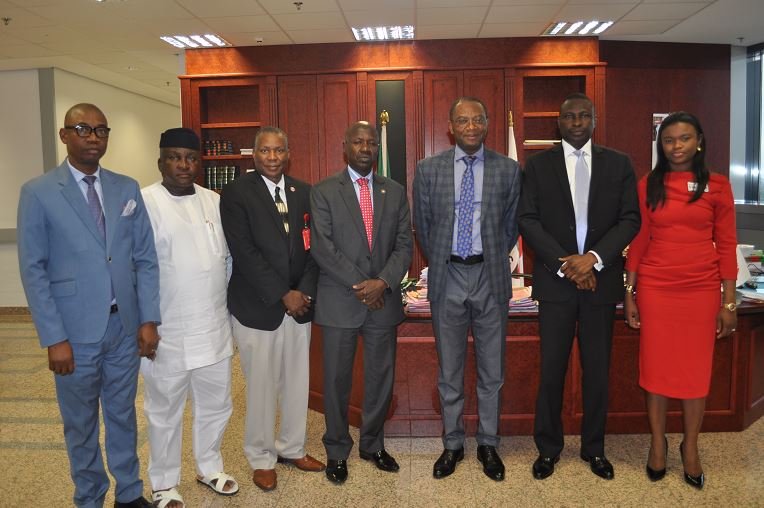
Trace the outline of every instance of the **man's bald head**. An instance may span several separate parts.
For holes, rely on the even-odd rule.
[[[64,120],[64,125],[72,125],[72,121],[74,121],[74,118],[86,113],[95,113],[101,116],[105,119],[105,115],[103,113],[98,107],[93,104],[87,103],[80,103],[73,106],[66,112]]]

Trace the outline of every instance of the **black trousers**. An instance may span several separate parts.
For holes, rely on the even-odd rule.
[[[595,305],[590,302],[592,294],[580,290],[575,299],[564,302],[540,302],[539,317],[541,348],[541,371],[534,426],[534,439],[540,454],[546,457],[555,457],[562,451],[564,444],[562,419],[561,415],[564,385],[573,339],[577,335],[580,354],[582,371],[583,405],[584,412],[581,433],[581,453],[590,456],[604,456],[604,440],[608,401],[608,382],[612,335],[615,308],[615,304]]]

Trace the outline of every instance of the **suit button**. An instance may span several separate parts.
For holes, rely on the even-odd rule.
[[[108,262],[111,262],[112,261],[112,257],[110,255],[107,259]]]
[[[575,229],[575,227],[576,226],[573,225],[569,226],[569,230],[572,231],[576,230]]]
[[[366,256],[366,259],[369,260],[372,258],[370,256]]]

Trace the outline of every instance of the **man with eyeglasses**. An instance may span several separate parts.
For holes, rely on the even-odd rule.
[[[107,442],[106,452],[109,469],[116,482],[115,507],[143,507],[152,505],[144,498],[136,449],[137,433],[135,403],[140,357],[154,358],[159,340],[157,326],[160,321],[158,265],[151,226],[137,181],[99,166],[99,162],[106,150],[110,132],[105,115],[93,104],[77,104],[67,111],[59,136],[67,148],[67,158],[60,166],[26,183],[21,190],[18,212],[18,247],[21,278],[41,346],[47,348],[49,367],[55,374],[56,391],[75,490],[73,500],[77,507],[101,507],[109,487],[99,442],[99,409],[102,409]]]
[[[592,143],[591,137],[596,123],[594,104],[585,94],[573,93],[561,103],[558,121],[562,142],[529,158],[527,162],[518,214],[519,227],[524,239],[534,250],[533,298],[539,301],[539,325],[541,356],[541,368],[534,426],[534,438],[539,454],[532,467],[533,477],[540,480],[552,475],[564,445],[561,413],[564,385],[573,339],[577,336],[582,370],[583,406],[580,455],[595,475],[607,480],[614,478],[614,468],[605,456],[604,440],[608,398],[608,378],[615,304],[623,298],[623,250],[640,229],[640,217],[634,172],[627,155]]]
[[[160,270],[160,306],[162,321],[159,330],[162,338],[153,360],[142,359],[141,372],[144,378],[144,413],[147,419],[150,454],[148,469],[153,501],[167,508],[182,508],[183,500],[177,488],[180,483],[183,415],[189,391],[193,402],[193,438],[197,480],[222,496],[234,495],[240,490],[237,482],[224,472],[220,446],[232,411],[231,388],[231,360],[233,353],[231,324],[226,302],[227,284],[231,261],[221,223],[218,194],[194,183],[201,171],[200,139],[192,129],[172,127],[160,135],[158,165],[162,179],[142,190],[154,235]]]
[[[455,147],[418,162],[413,184],[414,216],[418,240],[428,260],[428,298],[431,304],[433,326],[439,362],[438,387],[443,425],[444,450],[433,466],[433,475],[437,480],[451,475],[464,456],[465,431],[463,418],[464,400],[464,371],[466,360],[468,331],[472,330],[477,370],[477,396],[478,402],[477,457],[486,476],[498,482],[505,479],[505,467],[497,451],[499,443],[500,392],[504,382],[505,342],[509,300],[512,295],[509,254],[517,240],[516,208],[520,191],[520,171],[517,162],[485,147],[484,143],[488,130],[488,113],[484,103],[476,97],[462,97],[453,102],[449,112],[449,130],[456,142]]]

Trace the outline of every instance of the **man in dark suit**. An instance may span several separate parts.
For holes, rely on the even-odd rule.
[[[399,465],[384,449],[384,422],[393,393],[396,340],[396,326],[404,319],[400,283],[410,265],[412,254],[412,241],[409,209],[405,189],[396,182],[371,172],[378,155],[378,138],[376,130],[366,122],[356,122],[346,130],[344,144],[347,168],[315,185],[311,193],[313,255],[320,268],[316,306],[316,323],[322,326],[323,336],[325,433],[323,439],[328,458],[326,477],[334,483],[342,483],[348,478],[347,461],[353,442],[348,430],[347,416],[352,377],[352,370],[358,334],[362,334],[364,361],[364,396],[359,452],[361,459],[373,461],[382,471],[398,471]]]
[[[541,347],[541,371],[535,418],[534,437],[540,454],[532,468],[534,477],[541,480],[552,474],[563,447],[563,432],[561,416],[563,388],[573,339],[577,334],[583,373],[583,417],[580,455],[594,473],[607,480],[614,477],[613,467],[605,456],[604,439],[608,397],[608,377],[615,303],[623,296],[623,250],[640,229],[640,219],[634,172],[627,155],[591,143],[591,137],[596,121],[594,107],[590,99],[582,94],[572,94],[562,103],[558,120],[562,143],[529,158],[526,165],[518,216],[521,235],[534,251],[533,296],[539,302],[539,320]]]
[[[309,372],[310,323],[312,319],[318,269],[311,256],[308,230],[310,222],[309,185],[284,174],[289,160],[288,139],[283,130],[273,127],[263,127],[257,133],[253,155],[256,171],[240,177],[224,189],[220,203],[222,224],[233,260],[233,269],[228,288],[228,306],[233,318],[233,333],[239,347],[241,367],[246,379],[247,404],[244,452],[253,470],[253,482],[265,492],[277,487],[276,462],[288,463],[304,471],[323,471],[324,465],[305,452]],[[277,402],[281,412],[280,435],[275,437]]]
[[[441,479],[453,473],[457,462],[462,460],[465,435],[463,419],[464,395],[464,374],[468,330],[472,327],[477,363],[477,391],[479,418],[477,456],[487,477],[497,481],[504,480],[505,468],[497,452],[501,389],[504,379],[505,340],[509,299],[512,293],[510,274],[509,254],[517,239],[516,209],[520,190],[520,171],[517,162],[484,147],[489,115],[483,102],[473,97],[461,97],[454,102],[449,112],[449,130],[456,140],[456,147],[419,162],[414,179],[414,215],[418,240],[428,260],[428,293],[439,361],[438,387],[444,428],[444,451],[434,465],[433,476]]]
[[[107,439],[106,451],[109,469],[116,482],[115,507],[153,506],[142,496],[143,489],[136,450],[137,432],[135,401],[140,360],[139,355],[153,359],[159,340],[157,325],[160,321],[158,264],[151,227],[137,181],[102,168],[99,163],[107,148],[110,130],[102,110],[91,104],[77,104],[67,112],[58,136],[67,147],[67,159],[57,168],[26,183],[21,190],[18,212],[18,246],[21,279],[42,347],[47,347],[50,368],[55,374],[56,391],[75,490],[73,502],[77,507],[101,507],[109,485],[99,443],[99,410],[102,409]]]

